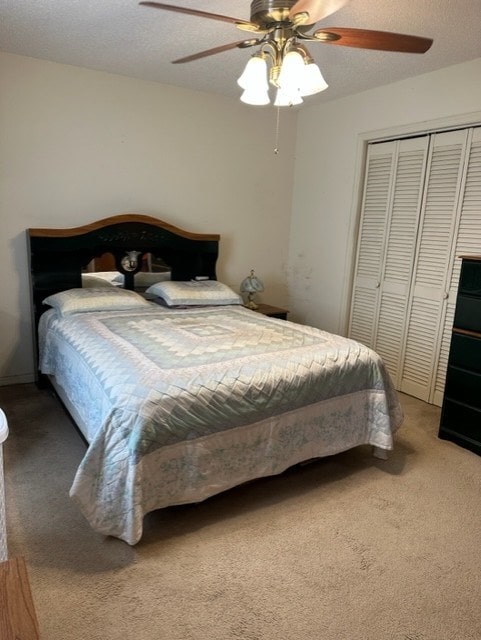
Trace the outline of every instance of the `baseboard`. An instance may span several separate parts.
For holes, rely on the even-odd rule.
[[[19,384],[25,384],[35,382],[36,379],[34,374],[22,374],[24,375],[19,375],[0,377],[0,386],[7,386]]]

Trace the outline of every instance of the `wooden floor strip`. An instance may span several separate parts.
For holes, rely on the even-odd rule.
[[[0,640],[40,640],[39,629],[36,615],[24,557],[17,557],[0,563]]]

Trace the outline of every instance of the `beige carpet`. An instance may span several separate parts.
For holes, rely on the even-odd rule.
[[[396,438],[396,448],[387,462],[375,460],[368,446],[292,470],[282,476],[257,481],[195,505],[168,509],[146,516],[144,539],[135,548],[92,532],[70,500],[67,492],[85,447],[55,398],[31,385],[0,388],[0,405],[7,415],[11,433],[4,446],[6,482],[9,556],[26,556],[43,640],[481,640],[481,457],[436,437],[440,409],[402,395],[406,419]]]

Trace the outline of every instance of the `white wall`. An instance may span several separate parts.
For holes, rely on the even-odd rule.
[[[418,131],[448,121],[464,123],[478,118],[481,111],[481,59],[318,106],[304,105],[298,113],[282,111],[280,153],[274,155],[275,110],[250,108],[234,100],[0,52],[0,268],[2,275],[0,303],[0,385],[32,380],[33,368],[25,229],[29,227],[73,227],[122,212],[135,211],[159,217],[175,225],[195,232],[217,232],[222,235],[218,277],[235,288],[251,267],[266,281],[265,301],[290,307],[292,318],[339,333],[345,331],[348,288],[358,207],[360,164],[364,140],[380,135],[379,131]],[[293,174],[295,187],[291,217]]]
[[[280,154],[274,155],[275,110],[249,107],[235,100],[29,58],[0,53],[0,272],[2,276],[0,303],[0,384],[30,381],[33,373],[29,291],[25,230],[30,227],[73,227],[116,214],[133,211],[152,215],[189,231],[221,233],[218,278],[238,289],[239,282],[253,267],[266,284],[265,302],[286,304],[286,270],[291,203],[296,113],[286,113],[281,120]]]
[[[430,129],[440,126],[481,122],[481,58],[467,63],[451,67],[318,106],[303,109],[299,111],[293,210],[291,224],[289,267],[288,277],[292,318],[337,333],[346,331],[350,282],[354,258],[356,227],[358,220],[363,154],[366,141],[388,133],[403,134]]]

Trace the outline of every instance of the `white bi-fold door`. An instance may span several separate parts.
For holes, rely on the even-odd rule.
[[[456,256],[464,254],[481,254],[481,128],[472,128],[458,131],[436,133],[408,139],[372,144],[368,149],[349,329],[350,336],[371,347],[381,355],[398,389],[440,406],[442,399],[460,263]]]

